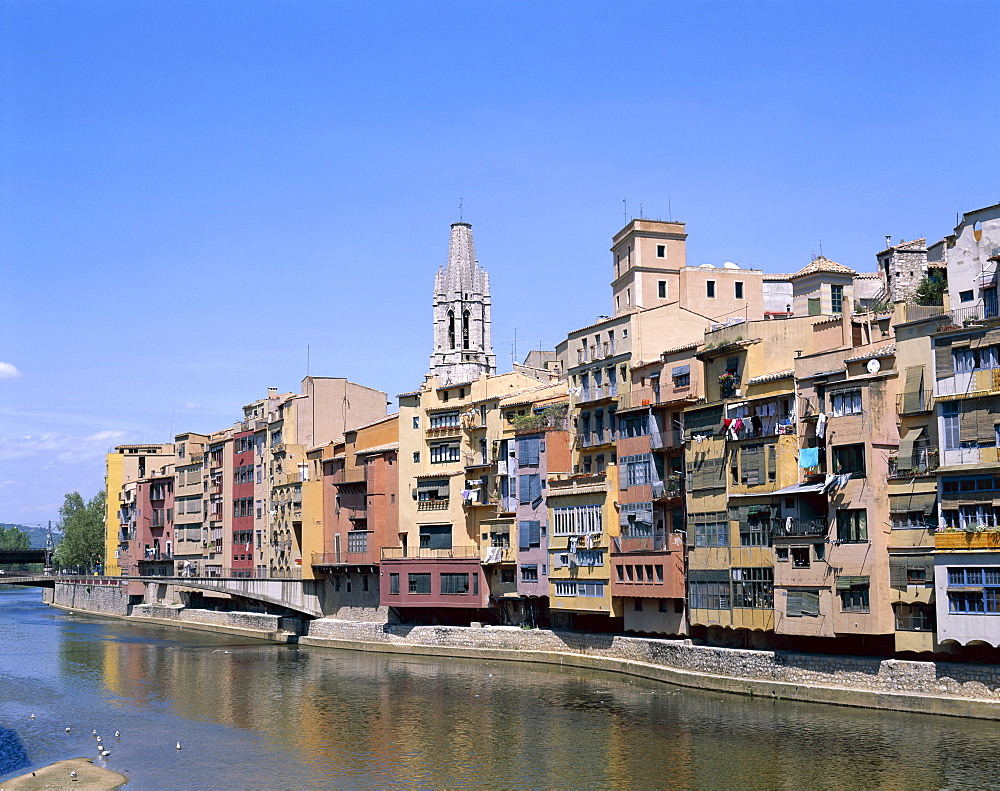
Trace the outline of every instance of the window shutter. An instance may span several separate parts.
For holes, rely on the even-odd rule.
[[[897,454],[897,468],[900,472],[912,469],[913,465],[914,447],[914,443],[920,436],[923,432],[923,427],[910,429],[900,441]]]
[[[769,480],[776,477],[776,466],[777,444],[772,444],[767,446],[766,445],[767,455],[767,471]]]
[[[541,479],[539,474],[534,474],[529,476],[529,502],[535,502],[541,499]]]
[[[527,504],[531,502],[531,488],[530,475],[521,475],[518,477],[519,493],[519,500],[521,504]]]
[[[529,529],[529,546],[540,546],[540,521],[535,520],[527,522]]]
[[[979,432],[980,414],[981,408],[978,402],[962,402],[960,418],[960,440],[963,442],[978,442],[979,436]]]
[[[908,558],[897,558],[889,557],[889,583],[891,587],[905,589],[907,585],[907,578]]]
[[[840,576],[836,578],[836,590],[841,591],[859,587],[867,587],[869,584],[869,576]]]
[[[801,591],[793,590],[788,590],[786,600],[786,615],[789,617],[800,617],[802,613],[801,610]]]
[[[987,399],[980,399],[979,404],[980,408],[978,412],[979,430],[979,438],[980,443],[985,443],[989,445],[994,445],[996,437],[996,432],[995,423],[998,418],[1000,406],[1000,399],[992,398]]]
[[[936,378],[943,378],[953,376],[955,372],[951,344],[951,340],[938,340],[935,344],[935,356]]]
[[[818,298],[808,298],[808,315],[813,316],[820,315],[821,310],[820,299]]]
[[[519,550],[524,551],[530,549],[530,527],[531,522],[527,521],[518,521],[518,544]]]
[[[800,591],[801,609],[803,615],[818,616],[820,613],[819,591]]]
[[[906,368],[904,389],[902,403],[903,401],[903,412],[915,412],[920,410],[922,406],[923,379],[924,367],[922,366],[912,366]]]

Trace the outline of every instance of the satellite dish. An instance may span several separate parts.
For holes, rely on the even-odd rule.
[[[875,374],[879,372],[881,367],[880,362],[876,359],[872,359],[866,364],[867,371],[871,374]]]

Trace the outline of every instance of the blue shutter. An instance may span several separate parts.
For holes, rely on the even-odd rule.
[[[519,485],[519,501],[523,504],[527,504],[531,502],[531,484],[530,480],[532,476],[528,475],[520,475],[518,479]]]
[[[518,542],[519,550],[524,551],[530,549],[530,526],[532,523],[528,521],[518,521]]]
[[[529,546],[540,546],[540,522],[536,520],[537,521],[531,521],[526,523],[529,529],[529,536],[528,540]]]
[[[539,474],[535,474],[527,476],[529,479],[529,490],[530,502],[534,503],[540,500],[542,496],[541,491],[541,479]]]

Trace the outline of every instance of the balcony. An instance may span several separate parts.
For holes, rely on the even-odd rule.
[[[906,394],[902,393],[897,394],[897,401],[896,403],[898,415],[914,415],[933,412],[935,401],[933,395],[929,392],[921,392],[914,398],[912,403],[906,405]]]
[[[436,438],[457,437],[461,435],[461,426],[457,424],[454,425],[429,427],[425,432],[425,438]]]
[[[505,563],[512,563],[516,562],[516,556],[514,550],[509,546],[484,546],[480,553],[481,560],[484,564]]]
[[[613,444],[615,440],[613,432],[607,428],[603,428],[590,431],[584,431],[576,433],[576,444],[578,448],[587,448]]]
[[[680,478],[668,478],[667,480],[661,481],[654,481],[651,485],[651,496],[653,500],[671,500],[685,496]]]
[[[467,453],[463,453],[463,459],[464,465],[466,469],[492,466],[492,462],[488,458],[481,455]]]
[[[900,462],[898,458],[898,452],[890,452],[888,478],[907,478],[933,474],[939,466],[939,453],[937,448],[915,448],[911,457]]]
[[[597,473],[582,473],[563,477],[550,474],[547,480],[549,495],[576,494],[602,492],[606,490],[606,473],[601,472]]]
[[[953,550],[1000,550],[1000,530],[989,532],[984,531],[944,530],[939,529],[934,533],[935,548]]]
[[[315,567],[356,564],[357,565],[368,565],[374,562],[373,558],[371,553],[367,551],[363,552],[339,551],[341,552],[319,553],[312,553],[311,561],[311,565]]]
[[[603,384],[593,385],[584,388],[576,403],[580,404],[599,401],[612,398],[616,398],[618,394],[617,383],[601,383]]]
[[[654,450],[660,450],[670,448],[679,447],[683,445],[683,431],[674,429],[670,429],[663,431],[655,431],[650,433],[650,447]]]
[[[775,522],[772,531],[772,537],[778,538],[787,537],[824,536],[830,531],[828,518],[822,518],[809,518],[785,520],[779,520]]]
[[[951,326],[956,327],[965,327],[990,319],[994,319],[999,318],[995,309],[988,309],[986,305],[981,304],[979,305],[951,310],[949,314],[951,318]]]
[[[612,536],[612,554],[658,552],[668,549],[668,543],[666,534],[647,536]]]
[[[458,546],[460,547],[444,548],[410,547],[406,548],[400,547],[382,547],[381,552],[382,560],[403,559],[478,559],[480,555],[479,547],[472,546]]]
[[[1000,462],[1000,448],[994,447],[965,447],[967,448],[944,449],[941,453],[941,466],[954,466],[978,464],[995,464]]]
[[[436,500],[421,500],[417,502],[417,511],[436,511],[447,510],[449,507],[450,499],[438,499]]]

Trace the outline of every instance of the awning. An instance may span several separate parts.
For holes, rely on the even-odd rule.
[[[829,481],[825,480],[821,483],[812,483],[808,484],[800,483],[772,492],[771,496],[780,496],[795,495],[809,493],[822,493],[827,487]]]
[[[933,492],[928,493],[916,493],[901,495],[889,495],[890,513],[903,513],[921,511],[925,514],[929,514],[933,512],[937,499],[937,494]]]
[[[909,429],[905,435],[900,441],[897,456],[897,469],[901,471],[911,469],[913,462],[913,455],[914,443],[925,430],[922,426],[917,428]]]
[[[869,576],[841,576],[836,578],[836,590],[841,591],[859,587],[864,587],[869,585]]]

